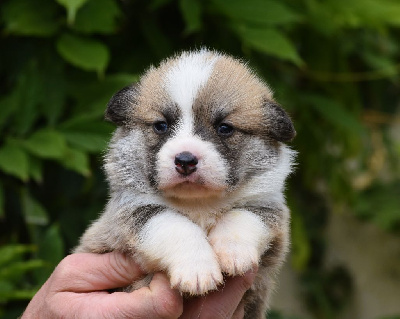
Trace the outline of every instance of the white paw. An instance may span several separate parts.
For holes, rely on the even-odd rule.
[[[166,270],[170,278],[171,286],[185,293],[193,295],[202,295],[217,288],[217,286],[223,282],[223,277],[215,254],[207,239],[206,235],[200,227],[185,217],[177,213],[167,211],[159,214],[152,218],[143,228],[139,236],[141,240],[137,250],[148,260],[150,265],[156,265],[155,269],[162,270]]]
[[[267,247],[269,233],[267,228],[259,217],[249,211],[243,210],[236,210],[228,213],[222,217],[209,234],[208,239],[216,255],[222,271],[227,274],[232,276],[241,275],[258,265],[260,257]]]
[[[212,290],[216,290],[218,285],[222,284],[223,278],[218,262],[214,258],[206,262],[202,261],[196,262],[196,260],[192,260],[188,265],[177,267],[169,270],[171,286],[176,289],[184,293],[187,293],[191,295],[203,295]]]
[[[249,270],[253,268],[258,264],[259,260],[259,254],[257,248],[251,246],[246,243],[240,242],[236,242],[229,238],[210,238],[210,242],[217,256],[219,263],[222,272],[227,274],[231,276],[242,275]]]

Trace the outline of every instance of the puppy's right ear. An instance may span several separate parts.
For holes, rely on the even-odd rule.
[[[114,123],[119,126],[126,124],[128,119],[130,111],[131,112],[137,98],[138,92],[138,84],[133,84],[122,89],[112,96],[112,97],[108,103],[105,113],[105,118],[106,120]]]

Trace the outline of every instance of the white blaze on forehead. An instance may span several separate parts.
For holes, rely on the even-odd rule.
[[[218,58],[218,55],[214,55],[206,49],[198,52],[182,55],[175,63],[167,73],[166,76],[165,87],[172,100],[177,103],[182,112],[182,121],[181,125],[189,129],[192,128],[193,121],[192,106],[198,92],[200,88],[206,84],[212,72],[215,63]]]

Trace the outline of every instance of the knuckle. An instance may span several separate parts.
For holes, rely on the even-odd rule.
[[[78,256],[74,254],[66,256],[59,264],[58,264],[53,273],[55,278],[60,279],[65,278],[69,278],[75,271],[76,273],[76,269],[79,269],[79,265],[80,261],[79,256]]]

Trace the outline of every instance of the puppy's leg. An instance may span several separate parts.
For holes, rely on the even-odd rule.
[[[264,318],[269,305],[269,301],[271,294],[275,287],[275,278],[279,270],[288,249],[288,239],[289,235],[288,222],[288,210],[284,207],[279,208],[263,207],[264,208],[249,207],[252,211],[245,209],[235,209],[224,216],[212,230],[209,235],[209,239],[212,246],[217,255],[222,271],[231,275],[238,275],[242,274],[257,264],[259,265],[257,276],[251,288],[245,295],[244,299],[246,319],[259,319]]]
[[[227,274],[234,276],[243,274],[254,266],[258,265],[262,253],[266,250],[270,232],[267,225],[265,225],[260,217],[244,209],[238,209],[228,213],[222,217],[211,231],[208,237],[211,244],[217,256],[222,271]]]
[[[286,250],[287,252],[288,234],[287,229],[283,228],[283,231],[277,232],[274,235],[269,245],[269,249],[262,255],[257,275],[251,288],[246,293],[243,299],[245,306],[245,319],[265,319],[266,312],[269,308],[271,295],[276,286],[276,278],[284,258]]]
[[[145,260],[149,264],[156,263],[159,268],[167,271],[170,277],[171,285],[183,292],[195,295],[201,295],[217,288],[223,279],[217,258],[207,239],[206,235],[202,229],[187,218],[170,210],[166,210],[153,217],[145,224],[138,237],[137,251]]]

